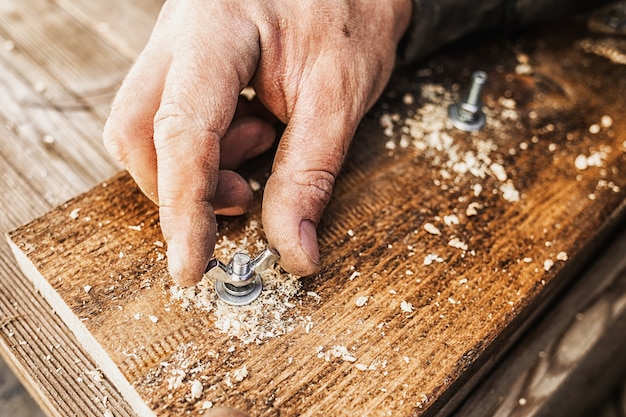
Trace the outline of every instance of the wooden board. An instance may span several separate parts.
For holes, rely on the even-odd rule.
[[[118,82],[128,69],[132,59],[116,51],[95,29],[95,25],[85,25],[56,2],[5,0],[0,5],[0,85],[3,92],[0,99],[0,231],[2,235],[49,210],[115,174],[121,167],[105,152],[101,139],[102,127]],[[117,416],[132,415],[132,410],[108,379],[98,377],[97,366],[72,333],[25,277],[17,265],[7,242],[0,242],[0,354],[49,416],[101,416],[107,408]],[[118,36],[134,43],[147,39],[149,33],[136,24],[132,31]],[[123,7],[127,1],[112,0],[106,4],[113,10],[130,10]],[[3,406],[0,411],[1,415],[17,415]],[[159,9],[155,3],[154,14]]]
[[[570,34],[547,36],[511,45],[495,42],[474,50],[468,69],[479,65],[491,75],[485,98],[489,123],[485,131],[472,135],[452,130],[445,123],[446,106],[469,74],[460,59],[438,58],[417,72],[397,74],[383,100],[361,126],[319,233],[325,269],[317,276],[304,278],[299,293],[291,299],[281,321],[294,323],[291,332],[248,345],[216,328],[216,313],[185,307],[173,297],[166,271],[156,210],[123,174],[11,233],[12,246],[23,269],[140,416],[152,409],[157,415],[196,412],[211,404],[239,407],[257,415],[432,415],[472,383],[503,353],[531,318],[565,286],[620,216],[626,192],[625,158],[626,122],[622,118],[626,88],[625,67],[583,50],[579,42],[590,35],[578,30],[573,42]],[[256,237],[249,226],[260,218],[258,204],[248,216],[221,222],[220,234],[237,243],[248,237],[248,248],[254,252]],[[246,175],[262,183],[270,165],[261,158]],[[203,385],[199,398],[191,398],[193,380]],[[358,297],[368,297],[364,306],[356,307]]]
[[[558,303],[545,312],[540,320],[506,356],[496,369],[480,382],[479,386],[459,408],[451,414],[456,417],[506,416],[579,416],[604,415],[597,410],[597,404],[606,404],[606,413],[612,408],[617,415],[623,415],[625,404],[619,405],[619,395],[613,391],[623,379],[626,368],[626,314],[626,229],[623,224],[617,231],[619,235],[595,258],[592,263],[559,299]]]

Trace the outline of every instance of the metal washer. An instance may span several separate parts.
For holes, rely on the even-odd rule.
[[[249,285],[253,285],[252,289],[244,295],[234,295],[226,288],[226,284],[222,281],[215,281],[215,289],[219,298],[228,304],[238,306],[246,305],[251,303],[258,298],[262,291],[263,285],[261,277],[257,276],[253,283]]]
[[[448,109],[449,120],[450,120],[454,127],[460,130],[468,132],[477,131],[481,129],[485,124],[486,119],[484,113],[481,111],[476,112],[469,120],[464,120],[461,114],[461,107],[457,104],[452,104]]]

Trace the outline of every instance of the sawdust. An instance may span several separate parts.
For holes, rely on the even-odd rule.
[[[171,292],[172,298],[180,303],[183,308],[190,310],[195,309],[211,313],[215,316],[214,326],[221,332],[238,339],[244,344],[255,343],[259,344],[268,339],[277,337],[293,331],[298,325],[307,326],[306,320],[293,312],[296,307],[295,301],[299,293],[301,286],[297,276],[283,272],[276,264],[273,268],[269,268],[261,274],[264,286],[261,294],[258,299],[248,305],[242,306],[231,306],[220,300],[215,292],[213,283],[205,276],[198,284],[190,287],[171,286]],[[231,241],[224,235],[218,242],[215,249],[216,256],[224,261],[231,258],[235,252],[247,252],[256,255],[268,245],[258,235],[260,227],[254,220],[246,228],[245,236],[238,242]]]
[[[498,153],[498,147],[494,139],[483,139],[484,135],[468,134],[462,142],[456,140],[450,135],[454,130],[448,118],[447,108],[457,100],[451,91],[438,84],[426,84],[421,87],[420,107],[416,108],[412,117],[403,118],[396,114],[383,113],[379,121],[384,130],[384,134],[388,139],[385,144],[385,148],[391,157],[397,152],[413,151],[417,158],[425,159],[439,176],[434,183],[444,191],[452,189],[463,180],[475,180],[472,186],[473,196],[477,197],[486,189],[498,194],[505,200],[512,203],[519,202],[522,197],[506,169],[503,156]],[[516,121],[520,119],[515,100],[509,98],[501,97],[497,100],[501,107],[496,111],[485,106],[486,121],[485,132],[497,132],[507,121]],[[477,215],[476,206],[469,210],[468,215]],[[520,64],[527,64],[527,60],[520,55]],[[428,233],[437,234],[432,231],[427,229]]]
[[[335,345],[326,351],[324,346],[317,346],[316,350],[318,358],[323,359],[328,362],[334,359],[340,359],[347,362],[356,362],[357,358],[343,345]]]
[[[360,296],[356,299],[355,303],[357,307],[363,307],[367,302],[369,298],[368,296]]]
[[[441,235],[441,232],[437,227],[430,223],[425,223],[423,227],[429,233],[433,235]]]

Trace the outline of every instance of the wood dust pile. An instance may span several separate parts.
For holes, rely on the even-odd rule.
[[[232,337],[238,338],[243,344],[253,343],[261,343],[265,340],[279,336],[294,330],[298,324],[306,325],[305,319],[299,316],[295,310],[297,296],[301,286],[297,276],[286,273],[277,266],[268,269],[261,274],[264,285],[263,290],[258,299],[246,306],[231,306],[218,299],[214,286],[206,276],[196,285],[189,287],[172,286],[171,291],[173,299],[181,303],[182,307],[186,309],[196,309],[212,313],[215,317],[215,327],[222,332]],[[266,247],[266,243],[258,237],[259,224],[253,220],[246,228],[245,237],[237,242],[231,241],[224,235],[218,242],[215,249],[215,255],[224,261],[230,258],[235,252],[246,252],[254,256]]]

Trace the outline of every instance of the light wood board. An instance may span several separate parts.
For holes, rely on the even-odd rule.
[[[477,381],[554,295],[568,285],[573,273],[588,259],[620,216],[626,191],[625,158],[626,122],[619,116],[624,113],[625,67],[583,50],[578,42],[587,36],[582,30],[573,39],[549,35],[511,45],[495,42],[473,51],[472,63],[440,57],[418,72],[397,73],[385,97],[361,127],[319,232],[324,268],[318,276],[303,278],[301,291],[288,315],[297,325],[293,331],[260,344],[244,344],[216,329],[214,314],[182,307],[172,296],[163,258],[156,211],[124,173],[10,234],[14,251],[26,273],[140,415],[150,408],[158,415],[200,411],[208,402],[242,408],[256,415],[431,415]],[[438,112],[445,111],[447,92],[455,92],[476,62],[491,75],[486,95],[488,129],[473,136],[436,125]],[[453,142],[438,150],[434,135],[407,145],[401,136],[409,127],[403,120],[423,111],[417,122],[436,117],[417,130],[448,134]],[[221,223],[219,232],[234,241],[244,238],[247,224],[260,218],[258,200],[250,215]],[[463,169],[448,162],[470,151],[486,154],[476,175],[458,173]],[[269,168],[267,159],[254,162],[247,175],[262,183]],[[399,120],[388,133],[380,126],[381,115],[397,114]],[[203,383],[202,397],[191,399],[192,379]],[[436,91],[435,104],[425,112],[428,101],[420,91]],[[232,376],[245,365],[249,375],[237,382]],[[575,167],[580,154],[592,165],[583,170]],[[532,72],[521,71],[522,53],[527,55]],[[594,131],[605,115],[611,116],[612,124]],[[179,386],[170,379],[182,368],[184,376]],[[370,297],[362,308],[354,304],[360,296]],[[428,233],[427,222],[436,226],[441,234]],[[342,355],[338,345],[346,348],[350,355]]]

